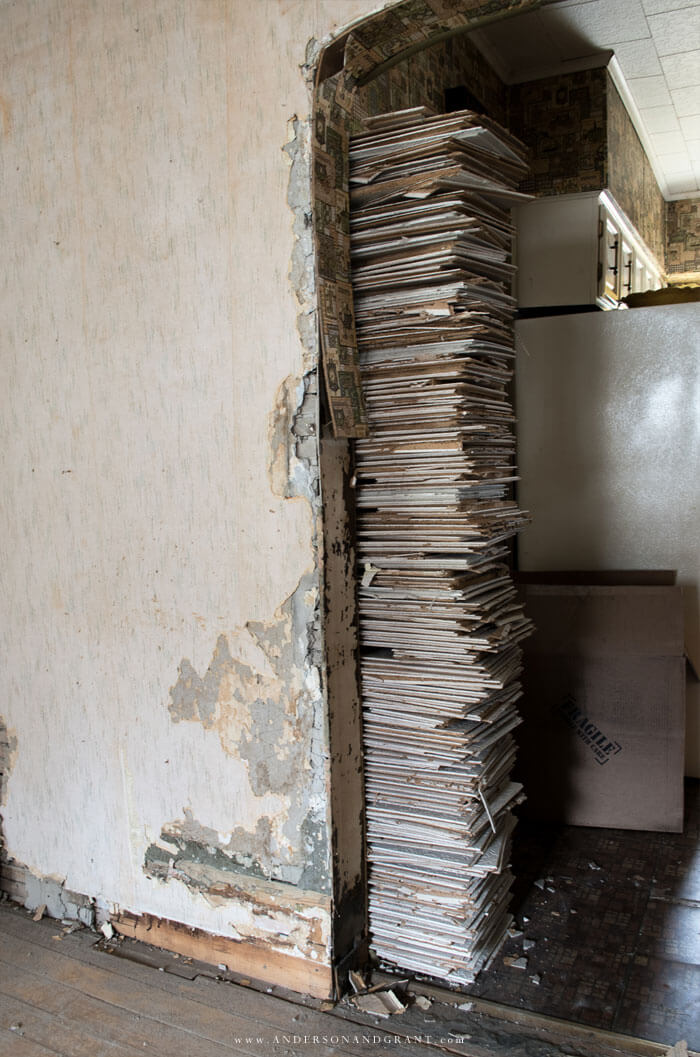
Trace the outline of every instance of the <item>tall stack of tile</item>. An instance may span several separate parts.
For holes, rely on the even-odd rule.
[[[509,925],[511,808],[522,798],[521,786],[511,780],[521,659],[518,643],[529,631],[507,568],[508,540],[527,520],[508,497],[514,477],[514,417],[507,393],[514,357],[510,203],[523,197],[514,189],[526,170],[523,146],[498,126],[468,111],[437,117],[420,108],[368,120],[366,132],[351,143],[351,229],[357,334],[371,437],[356,444],[361,656],[364,714],[371,931],[373,951],[382,962],[457,983],[471,981],[497,950]]]

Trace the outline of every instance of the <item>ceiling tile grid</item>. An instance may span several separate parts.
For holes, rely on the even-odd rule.
[[[666,195],[671,197],[700,193],[700,174],[696,148],[689,145],[700,139],[700,0],[568,0],[564,0],[547,9],[555,18],[575,27],[592,45],[613,50],[643,127],[639,130]]]
[[[628,107],[666,198],[700,196],[700,160],[697,153],[700,142],[700,0],[550,0],[541,9],[525,16],[503,21],[475,34],[475,40],[503,78],[511,83],[548,76],[560,68],[604,63],[606,51],[615,53],[616,84],[621,77]]]

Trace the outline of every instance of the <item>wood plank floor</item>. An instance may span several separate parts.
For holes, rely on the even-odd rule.
[[[282,1057],[325,1057],[332,1054],[362,1057],[390,1052],[400,1057],[427,1057],[451,1054],[481,1057],[662,1057],[667,1047],[504,1009],[480,1000],[468,1004],[462,996],[436,989],[415,987],[412,991],[430,997],[430,1007],[424,1010],[414,1004],[403,1014],[384,1020],[361,1013],[345,1001],[333,1006],[270,989],[270,993],[219,979],[215,969],[173,956],[130,940],[107,945],[97,933],[81,928],[73,932],[52,918],[33,922],[31,914],[13,903],[0,903],[0,1057],[135,1057],[144,1053],[158,1057],[219,1057],[271,1055]]]

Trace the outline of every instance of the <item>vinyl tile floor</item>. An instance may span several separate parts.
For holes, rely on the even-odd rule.
[[[513,907],[519,934],[510,939],[490,968],[468,990],[476,996],[523,1009],[657,1041],[685,1039],[691,1049],[700,1049],[700,780],[686,780],[686,818],[682,835],[546,825],[521,821],[512,857],[516,879]],[[526,969],[511,964],[525,958]]]

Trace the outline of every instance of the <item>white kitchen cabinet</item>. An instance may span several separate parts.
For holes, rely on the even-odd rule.
[[[536,198],[514,210],[517,233],[516,250],[517,276],[515,292],[521,309],[597,306],[604,309],[617,307],[620,300],[630,293],[659,289],[664,283],[660,266],[610,194],[605,191]]]

